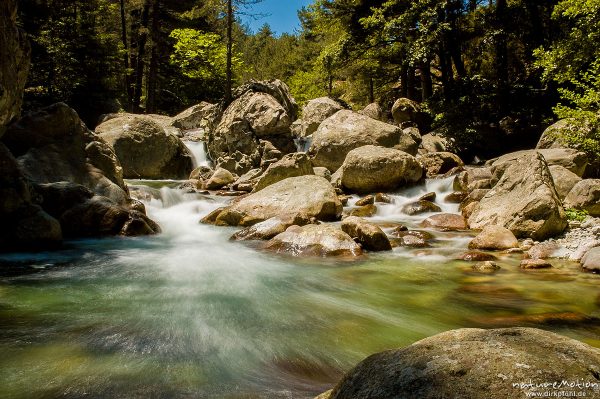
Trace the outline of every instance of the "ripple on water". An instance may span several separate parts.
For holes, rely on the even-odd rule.
[[[518,255],[496,254],[501,269],[494,274],[476,274],[467,262],[453,260],[467,249],[471,234],[426,231],[434,236],[429,249],[398,247],[388,253],[370,254],[350,263],[330,259],[298,259],[266,253],[252,245],[227,240],[235,230],[198,224],[203,216],[226,203],[226,198],[186,195],[174,189],[179,182],[130,182],[149,195],[146,204],[149,215],[160,223],[164,233],[156,237],[72,241],[65,250],[49,253],[0,255],[0,264],[36,268],[34,274],[6,273],[0,274],[0,385],[6,398],[57,397],[88,397],[311,398],[330,387],[342,373],[370,353],[402,346],[451,328],[505,326],[524,323],[562,333],[598,345],[598,327],[595,320],[600,317],[599,276],[582,273],[574,263],[553,262],[554,269],[542,271],[521,271]],[[390,230],[402,224],[414,229],[429,215],[407,216],[400,213],[402,206],[428,192],[435,192],[443,212],[457,212],[457,205],[443,203],[444,193],[451,193],[451,179],[429,180],[427,185],[392,194],[394,204],[379,204],[374,220]]]

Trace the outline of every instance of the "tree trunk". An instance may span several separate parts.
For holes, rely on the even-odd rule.
[[[431,74],[431,68],[430,63],[431,62],[427,61],[422,64],[420,68],[421,72],[420,74],[421,78],[421,88],[422,100],[423,102],[427,100],[431,97],[433,90],[433,86]]]
[[[498,33],[496,36],[495,49],[496,72],[499,106],[501,113],[505,111],[507,102],[508,92],[508,56],[507,35],[506,31],[507,27],[506,18],[507,4],[507,0],[497,0],[496,5],[496,21]]]
[[[145,67],[145,57],[146,45],[148,37],[149,15],[150,14],[151,0],[145,0],[143,6],[141,16],[140,27],[138,35],[137,51],[135,71],[135,81],[133,103],[133,108],[135,113],[139,113],[142,109],[141,104],[142,91],[143,87],[143,82]]]
[[[160,0],[154,0],[152,8],[152,21],[151,36],[152,42],[150,63],[146,87],[146,113],[155,113],[156,109],[156,96],[158,73],[158,56],[160,11],[161,4]]]
[[[138,51],[138,46],[139,42],[138,38],[140,30],[140,17],[141,13],[139,9],[135,8],[130,11],[130,24],[131,22],[130,33],[129,58],[128,83],[128,92],[131,92],[130,97],[129,112],[133,113],[136,112],[136,108],[134,100],[134,88]]]
[[[129,53],[129,48],[127,36],[126,16],[125,5],[125,0],[120,0],[121,33],[122,37],[122,43],[124,47],[125,52],[124,56],[123,63],[125,78],[125,88],[127,95],[127,108],[131,109],[132,102],[133,96],[133,92],[131,84],[131,77]]]
[[[227,54],[226,77],[225,100],[228,105],[232,99],[232,82],[233,78],[232,65],[232,57],[233,41],[232,32],[234,13],[233,7],[232,0],[227,0]]]
[[[407,98],[411,99],[412,100],[417,100],[417,97],[415,87],[415,71],[414,67],[410,66],[409,66],[407,70]]]
[[[406,98],[408,95],[408,66],[404,63],[401,68],[400,77],[400,88],[399,92],[400,96]]]

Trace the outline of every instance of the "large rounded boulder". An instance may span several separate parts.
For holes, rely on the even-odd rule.
[[[416,158],[409,154],[400,150],[370,145],[351,150],[347,155],[341,168],[341,184],[350,191],[362,193],[393,190],[408,184],[416,183],[422,178],[423,170]]]
[[[96,127],[96,133],[111,146],[117,155],[123,168],[124,178],[169,179],[182,179],[187,177],[193,169],[193,159],[191,154],[180,139],[176,136],[167,132],[165,128],[149,117],[132,115],[125,115],[108,120]]]
[[[308,153],[312,158],[314,167],[327,167],[330,171],[335,171],[340,167],[351,150],[368,145],[374,145],[403,151],[412,155],[416,154],[420,141],[420,136],[416,137],[412,132],[405,132],[400,128],[348,110],[341,110],[324,121],[313,135],[312,144]]]
[[[250,226],[268,219],[298,213],[321,220],[329,221],[338,219],[341,215],[343,207],[332,185],[322,177],[310,175],[295,177],[291,177],[270,185],[265,188],[242,199],[221,211],[215,219],[216,225],[245,226]]]
[[[517,238],[529,237],[539,241],[559,234],[567,227],[567,220],[562,205],[555,188],[551,174],[544,158],[539,152],[527,153],[514,161],[506,170],[498,182],[481,200],[467,220],[471,229],[482,229],[488,225],[499,225],[511,230]]]
[[[381,352],[368,357],[347,373],[332,391],[323,395],[323,399],[388,399],[411,398],[433,399],[448,398],[497,399],[543,396],[548,392],[560,392],[561,388],[552,387],[553,383],[559,384],[563,381],[584,385],[571,388],[563,385],[564,389],[582,393],[587,397],[598,397],[600,393],[598,386],[598,376],[600,372],[600,350],[575,340],[546,331],[530,328],[509,328],[505,329],[461,329],[445,332],[419,341],[405,348]]]

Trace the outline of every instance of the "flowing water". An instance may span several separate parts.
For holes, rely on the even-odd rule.
[[[180,193],[173,181],[152,182],[132,181],[132,188],[147,192],[147,212],[164,230],[156,237],[127,238],[71,241],[62,251],[32,254],[5,254],[0,256],[0,398],[311,398],[330,387],[347,370],[370,353],[401,346],[446,330],[464,327],[497,327],[528,324],[552,330],[600,347],[598,322],[600,276],[582,273],[575,264],[557,262],[552,270],[523,272],[518,268],[519,255],[499,255],[500,272],[480,275],[471,271],[469,263],[452,260],[468,246],[469,233],[437,233],[432,248],[416,249],[396,248],[390,253],[368,254],[354,262],[325,259],[297,259],[263,252],[251,244],[228,241],[235,229],[198,224],[199,218],[228,201],[224,198]],[[451,180],[429,180],[426,185],[395,194],[396,204],[380,206],[374,219],[388,228],[399,222],[416,227],[425,216],[410,217],[400,214],[401,205],[428,191],[437,191],[439,199],[451,189]],[[456,211],[456,206],[439,202],[444,211]]]

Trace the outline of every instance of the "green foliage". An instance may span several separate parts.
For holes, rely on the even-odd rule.
[[[537,60],[536,64],[543,69],[543,76],[546,81],[554,81],[558,86],[562,101],[553,109],[559,118],[570,118],[573,128],[563,129],[558,133],[560,139],[570,146],[583,150],[596,160],[600,160],[600,45],[600,0],[563,0],[556,5],[553,15],[554,19],[565,27],[564,34],[549,47],[536,49],[535,53]]]
[[[227,53],[226,45],[221,41],[221,37],[214,33],[204,33],[194,29],[176,29],[171,32],[170,37],[176,40],[174,46],[174,50],[170,57],[172,63],[180,68],[183,74],[189,78],[196,79],[223,81],[226,75]],[[234,57],[234,63],[237,67],[241,66],[240,58]]]
[[[589,215],[589,211],[572,208],[567,208],[569,209],[565,209],[565,212],[568,220],[573,221],[583,222]]]

